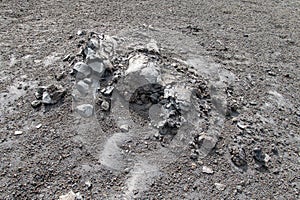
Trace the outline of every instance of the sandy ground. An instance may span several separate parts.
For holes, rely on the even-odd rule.
[[[242,1],[229,0],[197,1],[132,1],[56,1],[52,0],[42,1],[11,1],[0,0],[0,52],[0,93],[0,149],[1,153],[0,172],[0,199],[57,199],[71,190],[82,195],[84,199],[291,199],[299,199],[299,172],[300,72],[299,66],[300,60],[300,1],[260,1],[256,0]],[[172,156],[166,157],[152,156],[138,159],[130,169],[122,170],[103,165],[103,149],[118,137],[110,132],[112,127],[106,129],[96,120],[79,119],[73,112],[71,95],[74,79],[68,74],[72,68],[68,62],[63,62],[63,58],[68,54],[76,54],[81,38],[75,34],[78,30],[93,31],[132,38],[135,30],[153,31],[156,40],[171,54],[189,54],[189,49],[200,56],[207,57],[211,65],[219,65],[220,78],[224,72],[234,74],[235,80],[226,87],[229,114],[224,118],[224,122],[217,145],[209,155],[196,161],[191,159],[189,153],[180,149],[185,147],[172,148]],[[63,101],[55,105],[33,109],[31,105],[36,87],[51,83],[64,86],[68,92]],[[247,165],[243,168],[236,166],[233,161],[235,155],[245,158]],[[139,144],[156,143],[147,137],[139,137],[134,145],[144,150]],[[261,150],[266,163],[259,163],[256,156],[257,149]],[[203,173],[203,165],[213,169],[213,174]],[[67,75],[60,80],[54,78],[63,72]],[[99,127],[104,129],[99,136]],[[170,149],[164,148],[162,155]]]

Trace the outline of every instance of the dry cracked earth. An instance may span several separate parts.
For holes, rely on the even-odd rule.
[[[28,0],[24,1],[0,0],[0,68],[0,149],[1,153],[0,172],[0,199],[58,199],[63,200],[88,199],[299,199],[300,179],[299,175],[300,109],[299,93],[300,83],[300,2],[296,0],[284,1],[235,0],[155,1],[91,1]],[[82,62],[80,68],[75,67],[77,62]],[[96,69],[100,62],[103,70]]]

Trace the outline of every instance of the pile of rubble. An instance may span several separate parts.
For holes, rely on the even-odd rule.
[[[189,124],[195,132],[203,133],[209,128],[209,122],[210,112],[212,105],[208,88],[207,82],[193,67],[188,65],[179,59],[174,59],[166,58],[163,53],[154,40],[150,40],[146,45],[139,45],[132,48],[118,48],[122,40],[117,38],[99,34],[91,33],[89,38],[81,52],[82,60],[74,64],[73,71],[76,80],[72,94],[74,105],[74,110],[82,117],[87,118],[97,116],[98,112],[107,113],[112,109],[113,94],[116,93],[125,101],[130,114],[133,121],[138,122],[144,121],[159,130],[159,139],[163,140],[164,136],[174,136],[184,124]],[[214,146],[216,142],[216,136],[207,136],[205,139],[209,138],[210,144],[206,151],[210,151]],[[196,145],[190,145],[196,154],[200,154],[195,150],[201,147],[202,143],[206,144],[200,137],[199,141],[194,141]]]

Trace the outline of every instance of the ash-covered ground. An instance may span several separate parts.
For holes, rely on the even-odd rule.
[[[1,69],[0,140],[1,161],[0,168],[0,199],[208,199],[299,199],[299,137],[300,107],[299,102],[300,72],[299,68],[300,58],[299,35],[300,5],[298,1],[159,1],[71,1],[0,1],[1,43],[0,65]]]

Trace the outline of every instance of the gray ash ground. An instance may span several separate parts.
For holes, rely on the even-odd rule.
[[[71,190],[87,199],[252,199],[299,199],[299,131],[300,109],[299,96],[300,80],[299,61],[300,57],[299,36],[300,6],[298,1],[183,1],[117,1],[78,1],[74,3],[62,1],[13,1],[0,1],[1,52],[0,61],[1,70],[0,141],[1,160],[0,169],[0,199],[57,199]],[[77,35],[77,30],[93,31],[112,35],[125,33],[125,38],[146,39],[134,29],[145,29],[144,32],[168,50],[169,58],[178,55],[184,57],[191,54],[210,58],[204,63],[209,68],[201,68],[201,76],[210,81],[217,81],[219,74],[228,74],[228,70],[235,75],[235,79],[224,87],[227,102],[222,129],[218,129],[219,134],[214,148],[203,158],[201,148],[196,160],[190,159],[191,147],[200,144],[203,138],[191,144],[184,142],[178,147],[172,142],[163,147],[160,141],[143,129],[136,129],[137,133],[117,134],[120,124],[107,121],[101,122],[101,115],[95,120],[77,118],[72,107],[72,93],[74,85],[74,78],[68,74],[79,59],[70,65],[62,60],[68,60],[78,53],[87,39]],[[52,84],[63,87],[68,93],[54,105],[42,105],[37,109],[32,108],[31,104],[36,98],[34,94],[39,86],[48,86]],[[110,160],[100,159],[105,145],[104,140],[109,142],[125,152],[125,158],[116,156],[120,169],[108,167]],[[213,173],[209,174],[205,172],[203,166],[212,169]],[[218,63],[218,70],[208,71]],[[175,137],[172,141],[180,141]],[[197,138],[197,134],[190,134]]]

